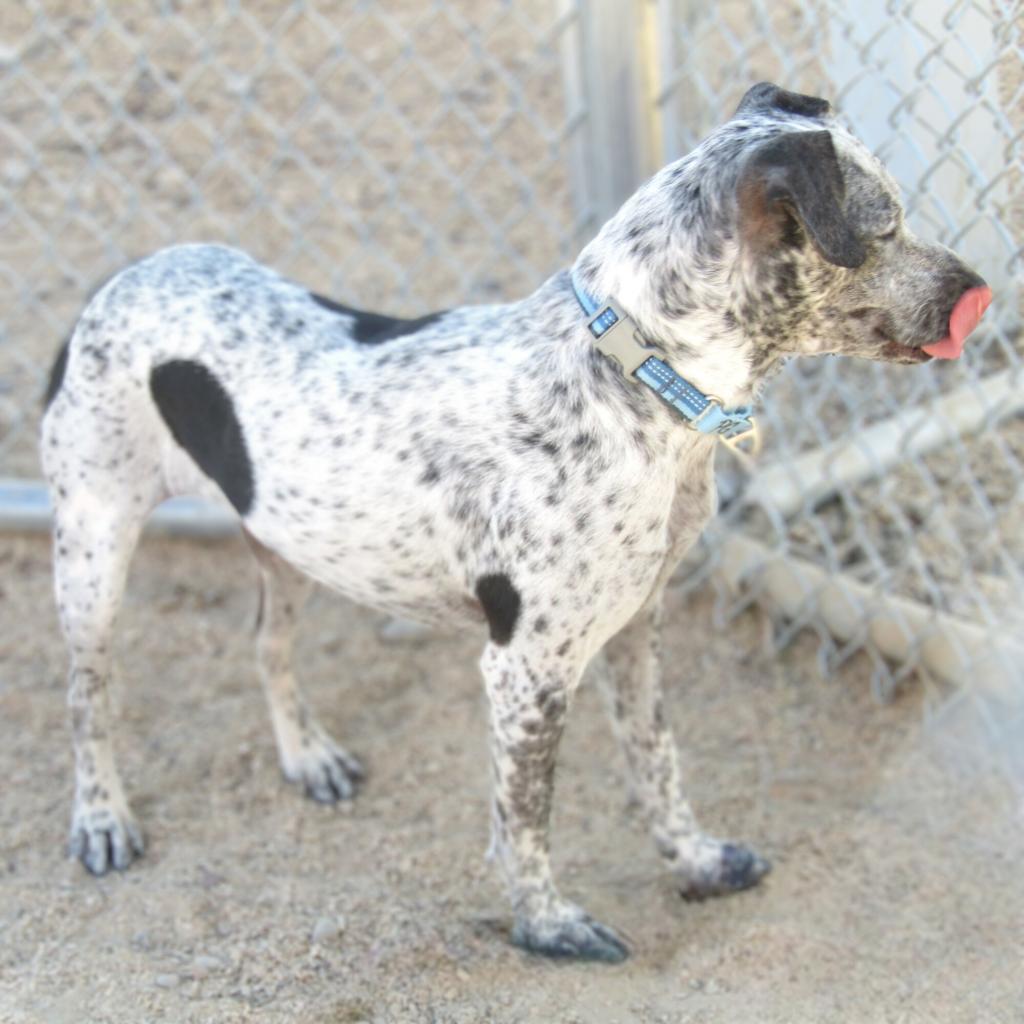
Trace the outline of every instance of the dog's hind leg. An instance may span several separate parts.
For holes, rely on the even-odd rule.
[[[553,956],[618,962],[626,958],[629,949],[616,934],[559,894],[552,878],[549,857],[548,833],[557,749],[563,731],[568,701],[582,673],[582,667],[570,667],[521,645],[505,646],[491,641],[480,660],[490,706],[494,784],[491,854],[503,870],[515,912],[513,942],[531,951]]]
[[[364,773],[360,763],[329,736],[309,709],[298,687],[292,667],[292,648],[296,621],[313,587],[313,582],[246,533],[247,538],[259,565],[261,586],[258,631],[258,648],[260,669],[283,773],[288,780],[302,786],[307,794],[319,802],[332,803],[352,797]]]
[[[140,490],[130,494],[119,494],[111,487],[84,484],[57,474],[50,475],[54,504],[54,556],[57,605],[70,659],[68,698],[75,751],[75,790],[69,851],[96,875],[113,868],[124,869],[143,848],[142,836],[127,803],[112,749],[108,686],[112,665],[112,636],[130,561],[145,518],[156,499]]]
[[[147,515],[166,495],[154,425],[145,415],[147,397],[126,377],[115,380],[110,341],[97,327],[79,325],[75,332],[80,346],[75,354],[66,345],[54,369],[41,433],[41,455],[53,506],[53,548],[56,600],[69,656],[69,705],[75,756],[75,787],[69,851],[95,874],[126,867],[143,848],[142,837],[128,805],[113,756],[108,688],[112,665],[113,630],[123,594],[130,561]]]
[[[660,855],[676,879],[684,897],[695,899],[736,891],[755,885],[770,868],[769,862],[744,845],[712,838],[701,831],[685,796],[675,740],[665,719],[662,696],[659,641],[662,606],[660,596],[639,612],[627,626],[606,645],[607,670],[599,673],[612,713],[612,723],[625,754],[634,791],[644,811]]]

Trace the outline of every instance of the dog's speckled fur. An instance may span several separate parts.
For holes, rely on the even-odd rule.
[[[661,701],[657,644],[662,588],[715,509],[711,439],[694,432],[646,388],[627,380],[595,349],[564,270],[519,303],[458,309],[413,321],[399,321],[335,305],[227,247],[191,244],[162,251],[124,270],[91,300],[55,370],[42,435],[43,463],[54,496],[56,595],[71,658],[70,702],[77,757],[71,850],[95,873],[126,866],[143,847],[112,757],[106,695],[112,631],[131,555],[147,513],[168,495],[220,492],[236,507],[260,564],[263,585],[258,649],[284,774],[321,801],[351,797],[362,773],[357,761],[325,733],[298,694],[289,659],[292,626],[311,578],[375,608],[429,622],[490,629],[481,664],[491,709],[494,783],[492,851],[507,877],[515,914],[514,941],[543,953],[615,960],[627,954],[621,939],[560,896],[550,874],[547,832],[557,747],[570,701],[589,661],[606,647],[612,715],[660,853],[687,897],[735,891],[755,884],[769,865],[750,849],[704,835],[688,806]],[[687,157],[663,169],[634,195],[580,255],[576,268],[593,296],[614,296],[677,371],[730,406],[752,401],[763,379],[788,355],[834,352],[906,362],[928,359],[919,347],[943,336],[956,298],[980,280],[950,252],[915,240],[904,227],[894,185],[873,157],[831,118],[826,102],[761,85],[750,91],[735,117]]]

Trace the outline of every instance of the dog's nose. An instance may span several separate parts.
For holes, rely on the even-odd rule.
[[[966,338],[977,326],[992,300],[992,289],[985,284],[967,289],[957,301],[950,315],[949,335],[937,342],[922,347],[925,352],[939,359],[955,359],[961,355]]]

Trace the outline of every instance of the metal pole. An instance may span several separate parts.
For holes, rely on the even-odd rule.
[[[581,75],[587,98],[585,135],[586,143],[588,191],[597,225],[610,217],[643,180],[655,170],[653,112],[644,65],[647,59],[644,28],[649,0],[582,0],[580,8]]]

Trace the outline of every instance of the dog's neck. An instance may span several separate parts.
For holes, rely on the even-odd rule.
[[[579,281],[591,296],[600,301],[615,300],[626,314],[632,318],[647,341],[658,349],[672,369],[707,395],[715,395],[727,407],[746,405],[754,400],[765,369],[757,364],[754,347],[735,326],[729,326],[724,316],[699,310],[688,311],[674,317],[660,290],[658,276],[645,274],[626,262],[600,258],[594,250],[598,239],[583,251],[575,266]]]

